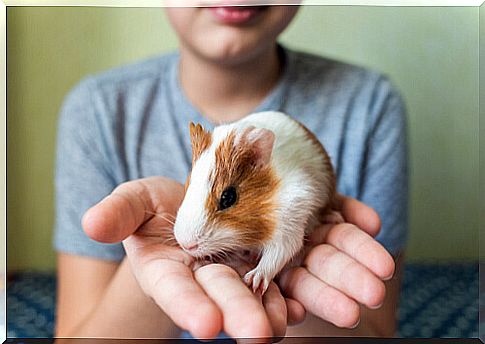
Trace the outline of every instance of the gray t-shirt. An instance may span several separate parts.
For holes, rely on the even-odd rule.
[[[169,177],[183,183],[189,172],[191,164],[191,151],[188,126],[190,121],[198,122],[210,130],[214,127],[189,101],[181,88],[178,77],[178,52],[109,71],[85,79],[70,92],[63,105],[59,124],[55,183],[56,189],[56,224],[54,242],[55,248],[61,252],[110,260],[121,260],[125,253],[121,244],[102,244],[88,238],[81,228],[81,219],[86,210],[109,194],[119,184],[129,180],[158,175]],[[362,68],[308,54],[282,49],[285,60],[283,73],[276,87],[253,112],[272,110],[285,112],[300,121],[316,135],[328,151],[337,173],[339,192],[363,201],[377,211],[382,221],[382,229],[377,238],[391,253],[397,253],[405,245],[408,222],[407,215],[408,178],[407,173],[407,152],[405,111],[401,99],[387,78],[379,74]]]

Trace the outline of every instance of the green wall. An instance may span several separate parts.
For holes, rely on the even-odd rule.
[[[485,59],[485,3],[483,3],[480,8],[479,20],[480,44],[479,52],[480,58],[480,71],[479,75],[480,81],[479,93],[480,101],[479,99],[480,109],[480,121],[481,125],[479,129],[479,134],[481,138],[485,138]],[[479,161],[480,181],[479,183],[480,187],[480,196],[479,200],[480,208],[480,225],[479,223],[480,238],[479,242],[480,244],[479,255],[482,261],[485,261],[485,140],[482,139],[479,144],[480,146]],[[484,274],[483,269],[479,273]]]
[[[409,259],[469,259],[477,256],[478,248],[478,48],[478,8],[421,8],[310,6],[303,8],[281,40],[289,46],[371,67],[389,74],[404,96],[409,114],[412,195],[411,208],[411,230],[408,254]],[[8,231],[7,256],[9,268],[53,268],[56,258],[51,247],[53,219],[53,176],[56,124],[59,107],[66,92],[84,75],[173,49],[176,45],[176,38],[170,29],[162,9],[134,8],[20,8],[8,7],[7,12],[7,100],[8,208]]]

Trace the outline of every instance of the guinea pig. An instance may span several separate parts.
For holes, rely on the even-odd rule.
[[[271,281],[303,248],[305,236],[310,234],[322,217],[333,212],[337,207],[336,196],[336,178],[328,154],[312,133],[299,122],[280,112],[261,112],[249,115],[236,122],[216,127],[212,133],[208,132],[199,124],[190,123],[190,136],[192,148],[192,170],[186,181],[184,198],[177,214],[174,226],[174,236],[180,247],[195,258],[228,255],[235,252],[250,252],[256,255],[258,260],[256,266],[244,275],[244,282],[255,292],[259,290],[263,295]]]

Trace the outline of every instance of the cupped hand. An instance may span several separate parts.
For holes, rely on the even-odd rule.
[[[309,239],[306,256],[303,265],[283,272],[278,281],[284,295],[301,303],[305,309],[318,317],[339,327],[353,328],[358,325],[360,318],[360,303],[372,309],[378,308],[382,305],[385,295],[385,287],[383,282],[393,277],[395,266],[392,256],[373,237],[377,235],[380,229],[380,221],[376,212],[357,200],[339,195],[342,206],[341,212],[345,222],[338,224],[326,224],[321,226],[314,231]]]
[[[151,177],[121,184],[109,196],[87,211],[83,219],[83,228],[88,235],[95,240],[107,243],[114,243],[122,241],[133,272],[142,290],[181,328],[189,331],[196,338],[214,338],[221,330],[233,337],[261,337],[284,336],[287,324],[302,321],[305,313],[300,303],[283,297],[277,285],[273,282],[261,300],[249,290],[235,271],[227,266],[219,264],[209,264],[192,272],[193,259],[170,241],[172,222],[175,214],[183,199],[183,186],[175,181],[161,177]]]

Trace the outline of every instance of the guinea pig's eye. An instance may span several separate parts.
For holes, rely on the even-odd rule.
[[[236,187],[230,186],[223,191],[219,201],[219,210],[223,210],[228,208],[235,204],[237,200],[237,192],[235,188]]]

